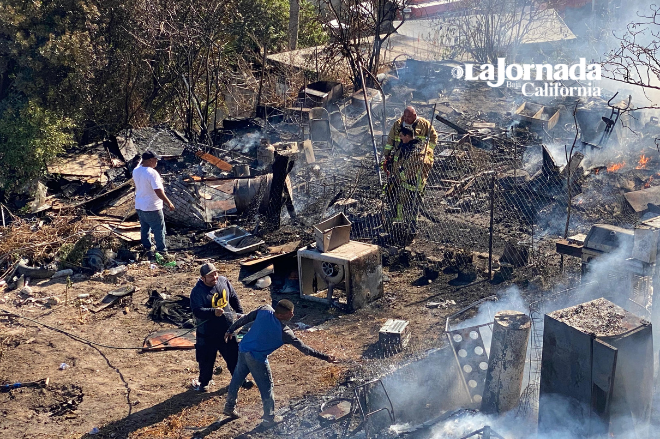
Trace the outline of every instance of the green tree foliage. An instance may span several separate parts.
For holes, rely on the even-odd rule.
[[[34,102],[21,103],[19,99],[12,97],[4,100],[0,110],[0,167],[0,188],[7,191],[14,190],[42,175],[45,169],[45,164],[66,148],[74,143],[70,130],[73,124],[70,119],[64,118]]]
[[[232,75],[245,69],[259,70],[263,43],[271,53],[285,48],[288,40],[288,0],[1,0],[0,5],[0,106],[3,126],[0,165],[4,170],[12,167],[16,146],[35,148],[31,156],[40,173],[52,152],[67,144],[70,129],[80,143],[117,133],[121,129],[165,122],[186,130],[190,136],[204,138],[216,108],[222,106],[222,97]],[[302,0],[301,7],[300,47],[322,43],[326,37],[310,2]],[[31,165],[25,169],[26,176],[38,174]],[[58,122],[54,115],[62,115]]]
[[[85,102],[90,102],[94,73],[105,66],[103,38],[98,32],[99,11],[93,2],[78,0],[35,1],[13,0],[3,0],[0,4],[0,101],[17,94],[27,98],[45,108],[65,111],[72,117],[76,117]]]

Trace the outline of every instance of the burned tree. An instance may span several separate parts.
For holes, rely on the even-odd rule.
[[[642,87],[644,90],[649,89],[660,90],[660,59],[657,54],[660,47],[660,5],[651,5],[648,10],[642,13],[638,12],[638,20],[628,24],[626,32],[621,36],[617,38],[620,46],[611,51],[604,62],[605,77],[620,82]],[[657,108],[655,104],[651,107]]]
[[[331,59],[344,58],[349,66],[351,74],[351,80],[356,89],[361,88],[362,82],[360,71],[363,67],[375,76],[381,63],[383,45],[403,22],[394,27],[394,21],[407,4],[407,0],[371,0],[364,2],[356,0],[341,0],[337,1],[323,0],[322,4],[326,12],[326,16],[329,21],[328,30],[331,42],[326,55]],[[367,83],[371,80],[368,76]]]
[[[443,18],[438,21],[440,32],[439,37],[441,45],[449,47],[452,56],[468,56],[478,63],[496,63],[498,58],[509,56],[515,59],[519,48],[523,42],[537,39],[547,32],[553,32],[548,28],[555,19],[556,13],[552,8],[557,7],[564,0],[553,0],[545,3],[542,9],[540,3],[523,0],[466,0],[457,5],[456,14],[448,18]]]

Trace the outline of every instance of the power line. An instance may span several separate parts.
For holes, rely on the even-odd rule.
[[[95,342],[77,335],[64,330],[38,321],[7,310],[0,307],[0,310],[8,315],[16,316],[16,317],[27,320],[41,326],[68,336],[76,341],[86,344],[110,349],[123,350],[145,350],[144,346],[136,347],[124,347],[107,345]],[[187,331],[148,348],[146,350],[149,350],[159,346],[163,345],[176,338],[180,338],[194,330],[208,321],[207,319]]]

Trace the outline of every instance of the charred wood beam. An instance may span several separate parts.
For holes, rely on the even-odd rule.
[[[290,156],[280,154],[276,152],[274,161],[272,166],[273,172],[273,176],[268,204],[265,215],[264,227],[266,231],[273,231],[279,229],[281,222],[281,212],[283,204],[287,204],[284,195],[284,191],[286,183],[286,177],[293,167],[295,162]]]

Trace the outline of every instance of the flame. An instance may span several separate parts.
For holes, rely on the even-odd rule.
[[[654,178],[652,175],[645,183],[644,186],[644,188],[650,188],[651,186],[652,181],[653,183]]]
[[[618,163],[608,166],[607,168],[607,172],[615,172],[622,168],[624,165],[625,167],[625,162],[620,162],[622,163]]]
[[[647,164],[650,159],[650,157],[647,157],[643,154],[642,153],[638,162],[638,167],[637,165],[636,169],[641,169],[645,168]]]

